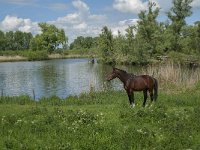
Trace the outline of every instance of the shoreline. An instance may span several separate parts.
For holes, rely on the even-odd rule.
[[[11,62],[24,61],[28,61],[28,58],[26,57],[21,56],[17,55],[15,56],[0,56],[0,62]]]
[[[28,57],[20,56],[21,55],[16,55],[14,56],[0,56],[0,63],[3,62],[12,62],[27,61],[37,61],[40,59],[36,60],[38,59],[34,60],[29,60]],[[77,54],[73,55],[68,55],[54,54],[50,54],[52,55],[48,55],[48,58],[44,60],[60,59],[76,58],[90,58],[90,56],[88,55],[77,55],[79,54],[75,55]]]
[[[33,60],[31,60],[27,57],[18,55],[6,55],[0,56],[0,63],[3,62],[12,62],[29,61],[40,61],[44,60],[61,59],[68,59],[73,58],[71,59],[82,58],[91,58],[91,55],[85,54],[82,55],[78,54],[70,54],[66,55],[60,54],[49,54],[47,58],[45,59],[41,59],[37,58]],[[200,66],[200,62],[196,60],[187,60],[189,59],[183,60],[167,59],[165,60],[157,60],[149,64],[145,64],[148,65],[157,65],[159,63],[166,63],[173,62],[178,64],[187,66],[192,67],[198,67]],[[120,62],[116,64],[125,65],[130,65],[137,66],[137,64],[129,64],[125,62]],[[96,56],[95,58],[97,58]]]

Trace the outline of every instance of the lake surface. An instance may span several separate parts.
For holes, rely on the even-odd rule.
[[[49,97],[55,95],[64,98],[70,95],[78,95],[84,92],[89,92],[92,88],[96,91],[107,89],[122,89],[123,87],[122,83],[118,79],[114,80],[110,83],[106,81],[106,77],[112,70],[111,66],[104,65],[96,63],[89,63],[89,59],[58,59],[54,60],[43,61],[25,62],[8,62],[0,63],[0,86],[1,94],[3,90],[3,95],[11,96],[26,95],[33,97],[33,91],[34,89],[36,99],[43,97]],[[120,66],[121,69],[125,69],[129,72],[133,72],[140,75],[141,70],[145,70],[147,68],[135,67],[130,67]]]
[[[111,71],[111,66],[104,66],[96,63],[94,64],[89,63],[89,59],[58,59],[56,60],[41,61],[27,62],[10,62],[0,63],[0,86],[1,94],[3,89],[3,95],[15,96],[22,95],[29,95],[33,98],[33,91],[34,89],[36,99],[43,97],[48,97],[54,95],[64,98],[70,95],[78,95],[81,93],[90,91],[92,87],[95,90],[103,90],[106,86],[114,87],[115,81],[110,84],[105,82],[106,73]],[[115,88],[118,89],[121,87],[120,86]]]

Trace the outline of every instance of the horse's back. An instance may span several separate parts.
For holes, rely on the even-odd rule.
[[[153,87],[153,85],[154,81],[152,77],[148,75],[141,75],[139,76],[135,76],[132,81],[131,86],[133,89],[134,90],[138,91],[147,90]]]

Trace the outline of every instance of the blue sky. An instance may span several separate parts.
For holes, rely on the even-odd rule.
[[[106,25],[112,30],[115,35],[119,29],[123,33],[128,26],[129,25],[136,24],[138,18],[137,16],[138,12],[147,8],[148,0],[55,0],[0,0],[0,29],[4,31],[13,31],[20,30],[26,32],[31,32],[34,34],[40,33],[40,28],[36,25],[40,22],[45,22],[53,24],[60,28],[64,29],[70,41],[71,41],[78,36],[94,36],[98,35],[101,31],[102,27]],[[157,6],[161,8],[160,14],[158,18],[159,21],[165,21],[167,18],[166,13],[170,8],[172,6],[171,1],[173,0],[150,0],[157,3]],[[187,18],[187,21],[190,25],[196,21],[200,20],[200,0],[193,0],[192,7],[193,5],[193,13],[191,17]]]

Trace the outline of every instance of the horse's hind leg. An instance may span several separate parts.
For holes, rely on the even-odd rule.
[[[151,102],[152,103],[154,98],[153,91],[154,90],[149,90],[149,91]]]
[[[150,97],[151,101],[150,108],[152,105],[152,104],[154,97],[153,90],[149,90]]]
[[[146,103],[147,97],[147,90],[144,90],[143,93],[144,97],[143,106],[144,108]]]

